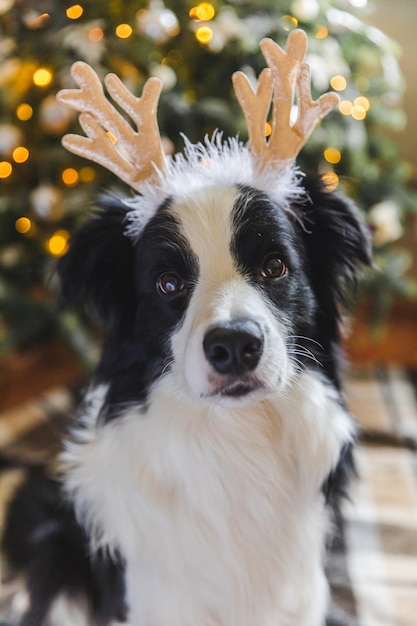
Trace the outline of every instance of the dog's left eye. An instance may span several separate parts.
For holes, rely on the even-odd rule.
[[[283,260],[273,253],[265,257],[261,267],[260,274],[263,279],[271,280],[275,279],[280,278],[287,273],[287,267]]]
[[[156,286],[159,292],[164,295],[175,295],[184,290],[186,286],[185,281],[181,279],[178,275],[173,272],[165,272],[157,279]]]

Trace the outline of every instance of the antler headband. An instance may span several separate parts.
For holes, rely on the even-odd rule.
[[[89,65],[83,62],[76,62],[72,68],[72,75],[79,88],[62,90],[57,95],[59,102],[70,106],[80,113],[79,122],[87,137],[71,134],[63,136],[63,144],[69,151],[101,164],[137,191],[167,168],[167,161],[163,151],[156,115],[159,97],[162,87],[160,79],[150,78],[145,84],[140,99],[131,94],[116,75],[108,74],[103,81],[110,96],[129,116],[136,125],[135,131],[107,98],[97,75]],[[253,90],[245,74],[237,71],[233,76],[234,89],[245,116],[249,133],[249,149],[258,167],[292,163],[320,120],[339,102],[336,93],[325,93],[316,102],[311,99],[309,66],[303,61],[307,45],[307,36],[303,30],[294,30],[289,34],[285,51],[271,39],[263,39],[260,45],[268,66],[260,74],[257,89]],[[272,131],[268,140],[265,135],[265,127],[272,104]],[[298,114],[295,123],[291,125],[290,116],[296,95]],[[116,145],[111,140],[108,131],[116,138]]]
[[[241,72],[237,72],[232,76],[235,92],[245,116],[248,128],[252,153],[265,164],[290,160],[294,160],[321,119],[338,104],[339,98],[334,92],[324,94],[316,101],[312,101],[310,89],[310,67],[303,61],[307,46],[307,37],[304,31],[297,29],[289,34],[285,51],[273,40],[266,38],[261,41],[260,46],[268,66],[260,73],[257,90],[253,90],[247,77]],[[273,107],[271,135],[267,141],[265,134],[265,125],[272,102]],[[294,91],[297,95],[298,113],[296,122],[291,126],[290,119],[291,112],[294,102]]]

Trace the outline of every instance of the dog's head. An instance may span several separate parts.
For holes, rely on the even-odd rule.
[[[203,401],[239,405],[284,389],[295,372],[307,366],[320,367],[336,383],[336,346],[339,340],[339,312],[347,282],[354,278],[357,262],[368,263],[370,258],[368,234],[354,206],[341,195],[328,191],[320,181],[306,177],[298,180],[289,201],[278,202],[276,193],[270,195],[251,186],[224,184],[193,187],[166,198],[138,235],[125,234],[133,209],[120,199],[107,197],[100,212],[74,238],[69,251],[60,264],[65,293],[70,297],[83,290],[90,299],[103,324],[105,334],[103,355],[97,378],[110,384],[109,404],[146,400],[153,384],[163,375],[174,376],[177,389]]]

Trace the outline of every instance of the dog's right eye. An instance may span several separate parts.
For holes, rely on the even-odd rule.
[[[284,262],[277,254],[273,253],[274,254],[267,255],[264,260],[260,272],[260,274],[263,279],[272,280],[283,277],[287,272],[287,267]]]
[[[160,275],[156,283],[157,290],[164,295],[175,295],[179,293],[185,289],[186,283],[178,275],[173,272],[167,272]]]

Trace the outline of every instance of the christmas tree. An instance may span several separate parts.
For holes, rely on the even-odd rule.
[[[159,110],[160,126],[168,154],[182,149],[182,131],[194,142],[220,127],[225,137],[239,135],[245,141],[246,131],[243,116],[231,88],[231,74],[240,68],[254,78],[265,65],[259,50],[259,40],[268,35],[284,46],[288,31],[299,26],[309,34],[308,61],[311,67],[314,98],[331,88],[341,95],[340,109],[329,115],[305,147],[298,161],[302,171],[317,171],[331,188],[338,187],[354,198],[367,215],[374,234],[376,261],[381,270],[363,281],[378,314],[384,311],[395,293],[409,294],[413,287],[405,277],[406,255],[392,245],[401,236],[405,214],[416,209],[416,199],[407,187],[408,168],[400,156],[394,142],[384,135],[384,129],[401,129],[405,122],[401,102],[403,82],[397,61],[398,46],[377,29],[367,24],[366,0],[275,0],[198,2],[111,0],[107,3],[85,0],[80,5],[60,0],[2,0],[0,10],[0,354],[54,337],[65,337],[88,364],[94,361],[95,353],[88,322],[80,314],[66,312],[60,307],[54,268],[55,260],[67,250],[69,234],[82,222],[99,187],[118,183],[107,171],[66,152],[60,142],[62,135],[78,127],[73,113],[56,102],[55,95],[59,89],[73,86],[69,68],[75,60],[85,60],[102,76],[109,71],[117,73],[131,91],[139,95],[148,76],[158,76],[164,85]]]

